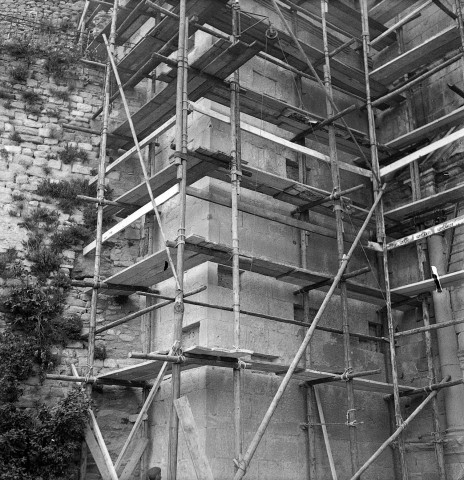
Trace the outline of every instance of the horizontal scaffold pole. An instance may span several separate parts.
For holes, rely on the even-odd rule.
[[[292,213],[302,213],[310,209],[328,202],[342,198],[342,200],[343,196],[366,188],[366,184],[362,184],[343,190],[339,192],[334,192],[330,195],[324,198],[310,202],[295,209]],[[346,200],[350,199],[343,199]]]
[[[126,316],[114,321],[95,330],[95,334],[98,334],[108,330],[114,327],[132,320],[152,311],[159,309],[172,303],[175,301],[175,297],[170,297],[170,299],[151,306],[145,308]],[[203,291],[208,287],[202,286],[192,291],[185,293],[184,296],[186,297],[194,295]],[[80,335],[82,339],[88,338],[88,333]]]
[[[313,386],[319,384],[335,382],[340,381],[347,381],[356,378],[369,376],[381,373],[381,369],[373,369],[375,370],[370,370],[358,372],[346,373],[324,378],[313,380],[309,380],[301,383],[300,386],[307,387]]]
[[[89,288],[93,288],[103,290],[110,290],[115,289],[127,292],[135,293],[137,291],[141,291],[155,293],[159,291],[146,287],[134,285],[124,285],[109,283],[102,281],[97,282],[81,280],[72,280],[70,285],[74,287]]]
[[[293,295],[296,295],[308,292],[312,290],[318,289],[331,283],[335,279],[329,278],[316,283],[302,288],[295,291]],[[367,266],[360,269],[347,273],[342,276],[343,281],[356,277],[371,271],[370,267]]]
[[[427,405],[437,394],[437,391],[432,391],[424,400],[414,411],[383,444],[379,448],[367,461],[350,480],[358,480],[361,476],[370,466],[394,440],[396,440],[415,418]],[[450,377],[446,377],[443,382],[448,381]]]
[[[424,73],[410,80],[393,90],[383,96],[376,99],[372,102],[372,106],[376,107],[386,102],[396,96],[408,90],[412,87],[422,82],[426,79],[430,77],[434,74],[459,60],[462,56],[462,53],[458,53],[460,54],[455,55],[437,66],[432,68]]]
[[[244,315],[271,320],[276,322],[295,325],[308,328],[311,326],[306,322],[301,322],[293,319],[289,319],[256,312],[252,312],[241,308],[240,313]],[[233,308],[221,305],[203,302],[189,300],[185,300],[183,303],[207,308],[217,309],[223,311],[233,312]],[[357,338],[375,341],[387,341],[387,339],[383,337],[376,337],[368,335],[350,332],[350,336]],[[343,334],[343,331],[334,328],[322,326],[317,326],[317,330],[325,331],[329,333],[339,334]],[[154,298],[164,298],[169,300],[172,298],[167,296],[145,292],[136,292],[142,296],[146,296]],[[326,284],[330,283],[334,279],[329,279]]]
[[[112,385],[126,387],[131,387],[146,388],[148,384],[147,382],[113,379],[107,379],[95,377],[90,377],[65,375],[53,374],[46,374],[45,378],[49,380],[54,380],[70,382],[83,383],[88,383],[104,385]]]
[[[138,352],[133,352],[129,354],[129,358],[148,360],[162,361],[171,363],[180,364],[184,366],[193,365],[214,366],[234,369],[237,368],[245,368],[247,364],[243,362],[239,362],[237,359],[233,358],[230,360],[207,358],[203,356],[188,357],[186,356],[173,356],[158,354]]]
[[[383,177],[394,172],[427,155],[451,143],[464,137],[464,128],[461,129],[430,144],[406,156],[401,159],[396,161],[391,164],[384,167],[380,169],[380,173],[381,177]]]
[[[417,334],[422,333],[428,331],[435,330],[464,323],[464,318],[459,320],[455,320],[444,322],[442,322],[426,326],[416,328],[405,331],[395,333],[395,338]]]
[[[464,379],[461,378],[457,380],[443,381],[442,382],[417,388],[413,390],[400,392],[400,397],[407,397],[417,395],[421,395],[430,393],[436,391],[438,391],[444,388],[448,388],[459,385],[464,384]],[[388,395],[384,398],[387,400],[391,400],[392,395]]]

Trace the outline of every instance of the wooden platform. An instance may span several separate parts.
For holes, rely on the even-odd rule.
[[[395,149],[403,150],[404,149],[409,149],[415,145],[430,141],[432,136],[433,138],[440,133],[449,130],[451,127],[461,125],[464,120],[464,105],[443,116],[396,138],[385,143],[386,146]]]
[[[228,165],[228,160],[221,159],[218,155],[202,156],[196,156],[194,151],[188,156],[187,169],[187,182],[189,185],[209,174],[216,168]],[[150,183],[155,198],[163,193],[173,186],[178,183],[177,178],[177,167],[174,162],[150,177]],[[138,185],[114,200],[127,204],[141,207],[151,200],[150,199],[145,182],[143,182]],[[128,209],[114,206],[104,206],[104,215],[117,215],[123,217],[133,212]]]
[[[239,264],[241,270],[252,272],[270,277],[301,287],[333,278],[325,274],[297,267],[293,265],[273,261],[265,257],[249,256],[242,252]],[[146,287],[159,283],[172,277],[172,273],[167,262],[167,255],[165,249],[163,249],[124,269],[118,273],[104,280],[107,283],[121,285],[131,285],[135,284]],[[208,261],[224,265],[231,266],[232,256],[230,247],[224,245],[206,241],[202,236],[191,235],[186,239],[185,250],[185,271]],[[385,293],[378,289],[348,281],[347,286],[349,298],[381,306],[385,306]],[[129,295],[129,292],[116,289],[105,289],[105,295],[115,296],[120,295]],[[393,293],[391,298],[394,303],[407,301],[409,296]],[[174,260],[176,256],[175,243],[167,241]],[[397,308],[404,309],[411,308],[407,304]],[[329,287],[322,287],[321,290],[327,290]],[[85,292],[90,295],[91,288]],[[412,304],[416,305],[413,299]]]
[[[407,285],[391,289],[392,294],[395,293],[403,295],[412,296],[416,296],[422,293],[434,291],[436,288],[435,282],[431,279],[427,279],[422,281]],[[440,277],[440,282],[443,288],[446,288],[455,285],[460,284],[464,282],[464,269],[459,271],[450,273],[444,275]]]
[[[149,60],[153,52],[159,51],[171,38],[178,30],[179,21],[177,19],[161,14],[162,19],[157,25],[152,27],[140,40],[118,63],[118,68],[122,69],[121,76],[123,81],[128,79],[129,75],[123,73],[126,70],[134,72],[143,66],[145,62]],[[196,17],[196,24],[204,24],[210,16],[211,4],[211,0],[196,0],[187,2],[187,9],[186,13],[189,18]],[[168,56],[177,49],[177,40],[168,49],[164,51],[164,55]],[[192,22],[189,26],[189,36],[194,34],[198,29]],[[157,60],[151,65],[151,70],[161,64],[162,60]],[[173,13],[178,14],[178,7],[174,7]]]
[[[213,358],[222,359],[226,358],[233,359],[241,359],[245,362],[247,370],[271,373],[278,375],[284,375],[290,366],[272,362],[260,361],[252,359],[253,352],[248,350],[230,350],[222,348],[214,348],[198,346],[194,346],[184,350],[183,355],[191,361],[199,360],[194,364],[190,363],[181,367],[183,371],[201,367],[203,358],[215,359]],[[159,372],[164,362],[156,360],[151,360],[132,366],[123,368],[107,373],[98,375],[97,379],[135,381],[139,382],[153,380]],[[392,385],[387,383],[364,379],[357,378],[352,382],[356,390],[367,391],[379,393],[392,393],[393,389]],[[298,380],[315,380],[323,378],[333,378],[337,374],[307,369],[298,369],[292,378]],[[415,389],[412,387],[400,386],[400,391],[410,391]],[[331,385],[346,387],[345,382],[335,382]],[[171,371],[172,364],[169,364],[167,374]]]
[[[442,59],[445,55],[461,46],[461,42],[458,27],[453,25],[440,32],[419,45],[389,61],[381,65],[374,64],[374,68],[370,74],[370,78],[386,85],[390,84],[404,75],[413,72],[418,68],[424,65],[432,63],[437,60]]]
[[[393,19],[398,15],[399,15],[405,10],[425,0],[379,0],[369,11],[369,15],[374,19],[379,22],[384,24]]]
[[[326,17],[329,28],[334,27],[342,30],[342,31],[350,34],[357,39],[362,41],[362,25],[360,12],[356,10],[340,0],[331,0]],[[370,16],[369,23],[370,37],[373,39],[385,32],[388,29],[382,24]],[[299,2],[299,4],[308,11],[313,14],[315,18],[321,18],[320,3],[309,1]],[[374,46],[375,50],[381,50],[396,42],[396,35],[392,32]]]
[[[261,48],[258,44],[248,45],[240,41],[233,45],[225,40],[217,40],[201,57],[194,61],[190,67],[187,89],[189,98],[192,102],[202,97],[211,87],[211,83],[221,82],[255,55]],[[176,87],[176,72],[172,70],[168,73],[169,82],[166,87],[141,107],[132,117],[137,134],[141,138],[146,137],[149,133],[172,117],[175,111]],[[126,121],[111,133],[127,136],[131,135],[129,123]],[[133,143],[123,140],[111,139],[111,146],[127,148]]]
[[[464,184],[460,184],[452,188],[427,197],[387,211],[386,210],[385,215],[392,219],[400,221],[405,220],[420,214],[424,214],[448,203],[455,202],[464,198]]]
[[[193,362],[196,358],[199,363],[195,364],[182,365],[182,370],[189,370],[193,368],[198,368],[201,364],[201,360],[206,357],[214,359],[239,359],[245,357],[249,357],[253,352],[249,350],[239,349],[229,349],[214,347],[192,346],[183,350],[183,355]],[[103,378],[105,379],[118,380],[147,381],[155,378],[159,372],[164,362],[156,360],[149,360],[130,367],[126,367],[104,374],[98,375],[99,379]],[[171,371],[172,363],[168,363],[168,373]]]
[[[281,100],[259,92],[248,87],[240,96],[240,102],[241,112],[278,126],[283,129],[292,132],[296,135],[307,131],[310,127],[310,121],[316,123],[325,119],[313,112],[308,111],[308,115],[303,115],[299,109]],[[354,155],[359,155],[359,150],[339,121],[335,122],[337,147],[342,151]],[[206,98],[228,107],[230,103],[230,91],[222,85],[211,85],[211,89],[205,94]],[[370,154],[369,152],[367,131],[350,128],[366,156]],[[329,137],[327,128],[322,128],[313,135],[309,132],[306,136],[310,139],[326,145],[329,143],[328,139]]]
[[[364,71],[362,56],[352,49],[347,48],[331,59],[332,84],[337,88],[362,98],[365,97]],[[300,70],[307,71],[307,67],[292,39],[285,30],[277,29],[278,34],[276,39],[266,39],[266,53],[287,63]],[[301,45],[309,59],[314,62],[324,57],[322,37],[322,28],[318,25],[310,22],[299,16],[297,30],[305,33],[305,41],[301,41]],[[262,21],[263,17],[258,15],[241,15],[241,40],[248,43],[255,41],[264,42],[268,23]],[[212,11],[212,16],[208,19],[208,23],[226,33],[231,34],[230,10],[225,1],[215,0],[215,7]],[[373,80],[370,85],[374,96],[380,96],[386,92],[386,88],[381,81]],[[328,37],[329,49],[332,50],[340,46],[343,42],[333,35],[329,33]],[[315,67],[320,77],[324,79],[322,66]],[[267,10],[258,8],[257,12],[262,13]],[[319,2],[314,4],[319,8]]]

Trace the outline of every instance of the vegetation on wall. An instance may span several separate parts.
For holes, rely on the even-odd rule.
[[[90,226],[80,225],[71,220],[62,225],[59,212],[55,209],[39,206],[23,215],[21,225],[28,233],[27,240],[23,241],[24,260],[20,261],[17,249],[11,248],[0,255],[0,275],[9,283],[1,302],[1,309],[5,315],[6,329],[0,333],[0,480],[55,480],[76,478],[77,464],[87,418],[89,400],[82,388],[74,389],[62,400],[54,406],[37,403],[34,408],[21,408],[21,397],[24,392],[24,381],[35,374],[42,380],[46,372],[61,362],[55,346],[66,346],[69,342],[80,338],[82,323],[80,316],[66,314],[65,306],[70,287],[70,277],[60,269],[66,251],[87,240],[91,232]],[[95,194],[95,187],[90,188],[87,181],[77,180],[54,182],[45,179],[39,187],[38,193],[47,196],[46,200],[56,202],[71,214],[78,208],[88,208],[76,196],[80,194]],[[24,201],[24,197],[20,194],[14,198],[15,203]],[[103,348],[100,354],[103,359],[106,353]]]
[[[3,280],[0,290],[0,309],[5,326],[0,333],[0,480],[45,480],[78,479],[76,466],[84,434],[90,402],[82,388],[71,389],[67,396],[53,406],[32,402],[28,385],[35,385],[45,378],[45,373],[60,363],[60,348],[80,338],[82,323],[81,316],[67,313],[66,301],[70,291],[70,278],[63,264],[72,257],[69,251],[88,240],[95,226],[96,206],[78,200],[77,195],[95,196],[96,188],[81,180],[54,182],[45,178],[35,193],[43,197],[42,205],[32,209],[23,194],[13,194],[11,215],[22,216],[20,226],[28,232],[21,248],[11,248],[0,254],[0,276]],[[62,36],[64,40],[40,41],[40,35],[58,35],[74,26],[68,21],[61,23],[58,29],[50,23],[44,26],[35,39],[18,37],[0,40],[0,53],[9,55],[9,89],[17,92],[0,89],[0,96],[4,108],[11,108],[11,101],[22,101],[26,113],[36,114],[43,111],[43,98],[27,79],[34,78],[37,67],[55,80],[56,88],[50,88],[50,95],[67,102],[73,89],[68,72],[78,64],[81,54],[70,41],[71,35]],[[89,161],[88,153],[72,144],[65,144],[56,156],[65,164]],[[22,137],[14,130],[9,136],[10,142],[21,143]],[[50,131],[49,138],[61,139],[61,131]],[[97,352],[101,359],[107,356],[104,345]],[[59,109],[46,111],[48,116],[59,116]],[[8,158],[8,151],[0,147],[0,158]],[[81,214],[84,220],[82,225],[75,221]],[[51,173],[45,164],[44,173]],[[34,381],[27,380],[36,377]]]

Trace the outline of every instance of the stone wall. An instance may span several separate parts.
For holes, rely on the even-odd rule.
[[[100,118],[92,120],[93,113],[101,106],[103,97],[103,70],[76,61],[61,78],[47,72],[45,58],[48,52],[69,48],[76,40],[75,28],[83,7],[83,1],[33,0],[28,1],[4,0],[0,7],[0,254],[13,247],[18,251],[18,259],[29,265],[24,256],[28,233],[21,225],[23,218],[29,213],[40,207],[60,212],[60,227],[82,222],[82,211],[78,207],[70,214],[61,211],[55,200],[42,197],[36,193],[38,185],[47,179],[53,182],[75,179],[89,180],[97,173],[101,135],[84,133],[64,128],[62,124],[71,124],[100,131]],[[130,415],[137,412],[141,401],[140,389],[129,389],[105,387],[104,391],[94,391],[95,411],[110,450],[114,455],[119,451],[132,425]],[[107,358],[95,360],[94,374],[134,363],[126,356],[134,344],[141,344],[140,318],[97,336],[97,344],[106,347]],[[106,277],[133,263],[140,254],[144,232],[143,224],[138,222],[115,237],[104,248],[102,260],[102,277]],[[20,405],[32,408],[37,400],[54,402],[64,397],[71,383],[46,380],[42,384],[36,376],[28,380]],[[86,342],[73,342],[64,347],[58,345],[55,350],[57,366],[52,373],[71,374],[70,364],[74,364],[82,376],[88,372]],[[97,325],[116,319],[140,309],[140,303],[135,297],[123,302],[101,294],[97,314]],[[81,246],[65,251],[61,270],[78,280],[92,278],[94,259],[92,253],[83,258]],[[84,321],[83,333],[87,332],[90,315],[90,302],[84,288],[71,288],[63,315],[76,314]],[[108,175],[114,195],[140,182],[140,169],[136,163]],[[43,53],[34,54],[29,60],[10,54],[9,45],[24,41],[32,48],[40,47]],[[88,162],[76,161],[66,165],[60,158],[60,154],[67,145],[87,152]],[[145,100],[145,86],[128,94],[132,109]],[[119,102],[115,102],[111,112],[113,123],[124,121],[124,114]],[[23,81],[14,80],[10,72],[18,66],[26,66],[27,74]],[[12,280],[0,279],[0,293],[4,294],[12,284]],[[89,465],[89,478],[98,478],[96,467]],[[0,329],[5,327],[4,314],[0,312]],[[33,108],[26,103],[32,94],[35,100]],[[118,152],[109,152],[114,159]]]

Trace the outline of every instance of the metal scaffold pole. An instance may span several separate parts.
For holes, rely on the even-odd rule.
[[[234,348],[239,348],[240,342],[240,267],[239,231],[238,227],[239,221],[238,205],[240,193],[241,167],[241,141],[240,118],[240,77],[238,68],[233,74],[230,84],[231,140],[231,210],[232,256],[233,294],[234,329]],[[242,453],[242,429],[241,396],[242,368],[235,368],[233,372],[234,404],[234,458],[241,459]],[[239,0],[234,0],[232,7],[232,35],[234,43],[238,42],[240,37],[240,5]]]
[[[177,249],[177,274],[178,282],[174,307],[174,319],[173,342],[181,346],[184,311],[184,259],[186,216],[187,136],[187,118],[188,110],[187,87],[187,55],[188,33],[188,21],[186,17],[186,0],[180,0],[179,13],[179,34],[177,60],[176,120],[176,129],[175,142],[177,169],[177,180],[179,184],[179,225],[176,249]],[[167,480],[177,480],[177,458],[179,421],[175,407],[173,402],[180,397],[181,369],[180,364],[173,364],[172,369],[171,389],[172,401],[170,415],[167,475]]]
[[[324,81],[327,94],[326,108],[327,110],[327,117],[331,117],[335,113],[332,108],[333,100],[333,94],[330,64],[329,47],[326,14],[328,12],[329,4],[328,0],[321,0],[321,14],[325,60],[324,71]],[[351,469],[352,474],[356,473],[358,466],[358,459],[356,422],[353,381],[348,379],[346,383],[347,389],[347,422],[349,430],[350,453]],[[347,372],[351,371],[353,366],[352,362],[351,351],[350,333],[348,311],[348,302],[346,281],[340,280],[340,300],[343,336],[345,368]],[[328,126],[329,136],[329,144],[333,189],[338,193],[341,189],[341,181],[338,161],[338,157],[335,130],[333,123]],[[341,199],[337,199],[334,203],[337,237],[337,247],[339,262],[341,266],[345,252],[344,241],[343,208],[343,203]],[[329,97],[332,101],[328,101]]]
[[[377,235],[377,240],[383,247],[383,263],[387,316],[391,363],[394,403],[395,421],[397,429],[401,428],[403,423],[399,398],[399,391],[394,332],[388,262],[386,233],[385,228],[383,201],[379,201],[376,213]],[[370,39],[367,0],[360,0],[362,27],[363,53],[364,63],[366,94],[366,101],[368,117],[369,136],[371,147],[371,163],[374,173],[373,177],[374,195],[377,198],[382,187],[378,179],[380,178],[380,170],[375,127],[375,119],[371,96],[369,69]],[[398,446],[401,468],[402,479],[407,480],[409,477],[406,464],[404,442],[401,434],[399,435],[398,442]]]

